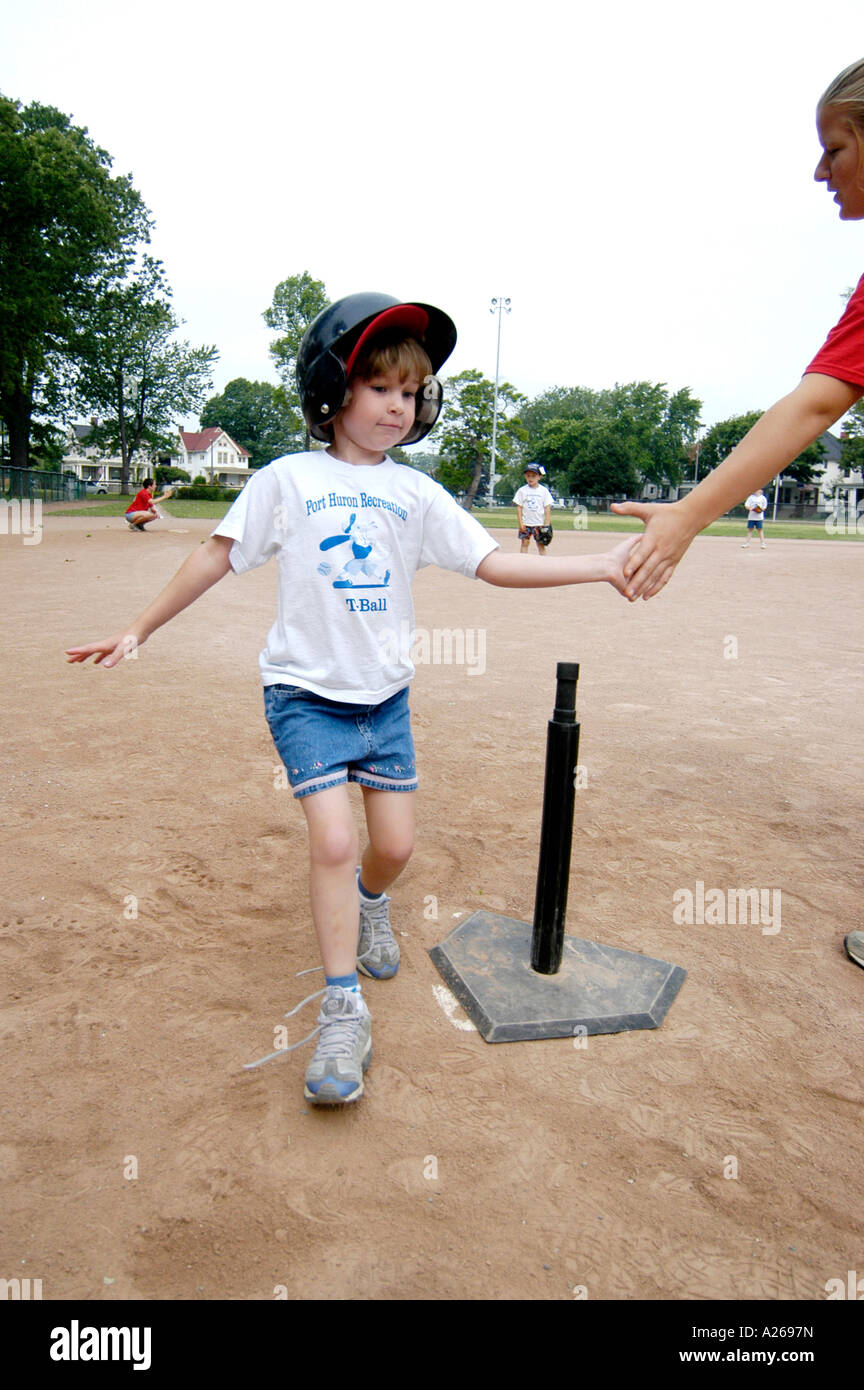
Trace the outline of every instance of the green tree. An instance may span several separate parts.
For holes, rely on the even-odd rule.
[[[207,401],[200,415],[201,428],[212,426],[222,427],[238,443],[249,451],[251,468],[258,468],[284,455],[303,448],[303,434],[298,428],[297,413],[286,404],[284,388],[265,382],[254,382],[238,377],[227,384],[223,392]]]
[[[602,393],[586,387],[567,388],[556,386],[542,393],[526,404],[519,415],[528,435],[527,456],[531,457],[535,442],[540,436],[545,426],[553,420],[579,420],[593,417],[602,413]]]
[[[703,403],[692,396],[689,389],[685,387],[669,397],[661,426],[661,433],[664,437],[666,454],[664,466],[665,475],[673,486],[677,487],[684,477],[701,424],[700,417]]]
[[[579,450],[588,454],[600,468],[598,475],[634,476],[637,488],[640,481],[677,486],[687,462],[688,447],[698,431],[701,405],[685,387],[670,397],[665,383],[631,382],[597,392],[583,387],[568,389],[557,387],[540,395],[524,409],[523,418],[528,434],[527,456],[535,456],[562,488],[569,479]],[[583,489],[593,496],[612,489],[604,489],[598,486]],[[599,427],[592,431],[574,428],[592,421]],[[613,452],[619,459],[619,464],[610,470]],[[614,426],[614,430],[600,429],[599,425]],[[624,469],[624,453],[628,462]]]
[[[861,397],[852,407],[845,417],[841,436],[842,442],[842,468],[851,470],[864,468],[864,397]]]
[[[324,283],[313,278],[308,272],[289,277],[276,285],[271,305],[263,314],[266,324],[281,334],[270,344],[270,351],[282,382],[286,407],[295,414],[295,433],[304,437],[306,451],[310,446],[310,436],[302,416],[296,382],[296,365],[299,348],[306,329],[312,321],[329,303]]]
[[[641,479],[659,487],[668,484],[674,487],[680,482],[687,459],[687,448],[698,432],[701,403],[692,397],[687,387],[670,397],[665,383],[635,382],[617,386],[601,394],[602,412],[617,421],[630,435],[632,461]]]
[[[627,422],[601,416],[587,419],[566,421],[551,420],[545,427],[539,448],[534,451],[537,461],[543,463],[561,491],[571,495],[590,496],[627,495],[639,488],[640,464],[644,461],[636,436]]]
[[[525,456],[542,465],[546,470],[546,483],[565,493],[569,491],[568,481],[571,467],[584,436],[584,427],[599,417],[588,416],[579,418],[562,418],[556,417],[547,419],[537,431],[536,426]]]
[[[67,436],[65,431],[49,423],[33,420],[31,430],[30,455],[30,466],[45,471],[58,472],[62,471],[62,463],[67,447]]]
[[[476,369],[468,369],[446,382],[441,434],[439,438],[440,461],[437,473],[438,480],[452,493],[465,492],[463,506],[468,510],[472,506],[482,481],[488,482],[488,471],[490,463],[495,386]],[[514,462],[526,433],[517,415],[506,413],[517,411],[526,399],[511,384],[499,384],[496,447],[497,460],[503,471]]]
[[[65,374],[78,319],[87,307],[95,281],[123,275],[139,242],[149,240],[149,214],[128,176],[111,177],[111,157],[93,143],[85,129],[72,126],[67,115],[36,102],[24,108],[16,101],[0,95],[0,410],[8,431],[12,465],[27,467],[33,416],[58,413],[64,400]]]
[[[78,357],[74,389],[79,403],[104,418],[91,431],[87,441],[121,454],[121,490],[127,490],[133,457],[142,448],[168,450],[175,447],[173,433],[179,417],[198,412],[212,384],[212,368],[218,356],[216,347],[193,347],[174,338],[180,324],[169,302],[170,293],[161,264],[146,256],[139,267],[122,282],[104,285],[84,317],[76,343]]]
[[[740,416],[731,417],[712,426],[702,442],[699,453],[698,478],[702,478],[726,458],[760,418],[763,412],[753,411]],[[818,439],[811,444],[794,460],[782,470],[784,478],[791,478],[803,485],[814,481],[814,468],[819,464],[825,453],[825,448]]]
[[[188,484],[192,481],[189,473],[181,468],[168,465],[156,465],[153,475],[158,488],[175,482]]]

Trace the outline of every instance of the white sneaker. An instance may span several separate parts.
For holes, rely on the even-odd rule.
[[[324,996],[316,1026],[307,1037],[244,1066],[246,1070],[256,1069],[297,1049],[318,1036],[316,1051],[307,1069],[304,1090],[305,1098],[315,1104],[344,1104],[358,1100],[364,1091],[363,1074],[371,1062],[371,1016],[362,994],[333,984],[309,996],[284,1016],[289,1019],[314,999]]]
[[[360,921],[357,962],[358,969],[369,977],[382,980],[392,978],[398,971],[400,959],[400,949],[392,930],[389,918],[390,898],[383,893],[378,900],[371,902],[360,894]]]

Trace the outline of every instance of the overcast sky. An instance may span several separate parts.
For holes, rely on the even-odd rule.
[[[690,389],[704,404],[704,423],[767,405],[793,387],[843,308],[841,296],[864,272],[863,224],[840,222],[831,196],[811,178],[819,153],[813,118],[817,97],[838,71],[864,54],[863,0],[834,0],[825,8],[798,0],[621,0],[441,1],[437,3],[155,0],[135,6],[111,0],[27,0],[0,16],[0,92],[25,104],[35,100],[58,107],[113,156],[115,173],[129,173],[156,220],[152,251],[163,260],[189,341],[218,346],[217,390],[236,376],[275,381],[262,314],[279,280],[307,269],[333,297],[368,289],[439,304],[456,320],[460,340],[445,373],[475,367],[494,377],[497,321],[488,308],[492,296],[510,296],[513,310],[502,325],[501,376],[530,396],[552,385],[605,386],[641,378]]]

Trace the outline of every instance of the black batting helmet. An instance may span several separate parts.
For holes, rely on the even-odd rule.
[[[406,337],[413,337],[425,348],[435,374],[453,351],[457,334],[452,320],[440,310],[430,305],[415,302],[405,303],[383,294],[368,292],[348,296],[333,303],[316,316],[305,333],[298,352],[296,373],[301,406],[310,433],[320,441],[330,442],[329,425],[343,404],[351,371],[362,347],[381,331],[403,329]],[[424,382],[418,392],[414,425],[402,444],[413,443],[425,437],[435,424],[441,409],[443,391],[435,375]]]

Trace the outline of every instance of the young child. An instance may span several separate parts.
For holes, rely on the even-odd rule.
[[[752,532],[757,531],[759,536],[761,549],[766,549],[764,537],[764,515],[769,501],[762,490],[749,495],[744,504],[748,511],[747,530],[747,539],[743,544],[742,548],[749,548]]]
[[[531,538],[535,540],[539,555],[545,555],[549,543],[542,539],[543,533],[550,527],[552,499],[551,494],[545,486],[540,485],[540,467],[535,463],[528,463],[524,470],[525,484],[518,489],[514,497],[517,513],[518,532],[521,543],[521,554],[527,553],[530,547]]]
[[[455,346],[455,330],[448,316],[428,305],[403,303],[379,294],[359,294],[335,302],[312,322],[299,349],[297,376],[302,408],[311,433],[328,448],[279,459],[255,473],[209,540],[197,548],[154,602],[123,631],[100,642],[67,650],[68,660],[81,663],[91,656],[109,668],[232,570],[239,575],[275,557],[279,567],[278,614],[259,659],[267,721],[309,828],[311,910],[325,974],[316,1050],[306,1073],[304,1096],[315,1104],[345,1104],[359,1099],[371,1053],[370,1017],[357,973],[390,980],[399,968],[399,949],[390,925],[388,892],[412,853],[417,779],[407,700],[414,669],[408,651],[392,635],[414,630],[410,585],[416,569],[431,563],[498,586],[526,588],[605,581],[623,591],[623,561],[634,538],[601,555],[545,560],[503,554],[490,534],[435,481],[387,457],[388,448],[425,437],[438,417],[442,394],[436,373]],[[368,841],[357,866],[359,845],[347,782],[362,788]]]
[[[864,393],[864,279],[863,275],[843,314],[794,390],[771,407],[718,467],[684,498],[673,504],[613,503],[613,511],[636,516],[648,523],[625,564],[628,599],[651,598],[664,587],[695,535],[746,496],[764,486],[819,436],[846,413]],[[819,99],[816,115],[817,132],[823,152],[813,176],[833,195],[842,220],[864,220],[864,59],[841,71]]]

